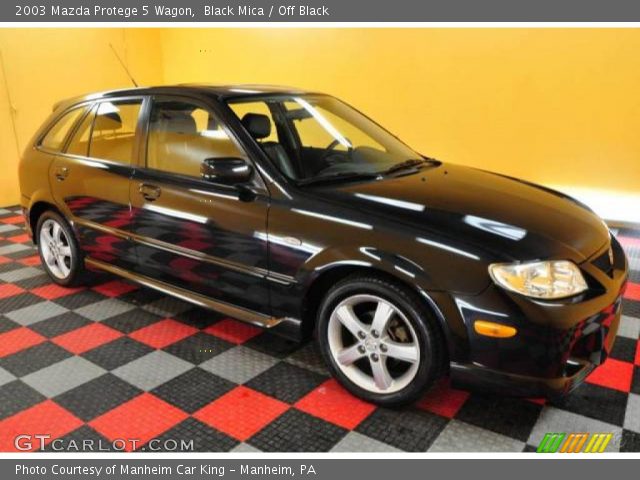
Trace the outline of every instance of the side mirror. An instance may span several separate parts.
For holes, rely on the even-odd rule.
[[[209,158],[204,160],[201,166],[201,172],[202,178],[208,181],[230,185],[244,183],[250,180],[253,175],[253,168],[245,160],[238,158],[230,158]]]

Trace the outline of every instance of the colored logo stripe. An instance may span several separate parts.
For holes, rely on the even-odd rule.
[[[610,433],[598,433],[592,434],[584,432],[580,433],[571,433],[567,435],[566,433],[551,432],[545,434],[537,449],[537,453],[603,453],[614,435]]]
[[[571,433],[560,449],[560,453],[576,453],[580,452],[590,434],[586,433]]]
[[[612,437],[611,433],[607,434],[601,433],[599,434],[593,434],[585,450],[585,453],[602,453],[606,448]]]
[[[556,453],[562,441],[566,435],[565,433],[547,433],[542,440],[537,449],[537,453]]]

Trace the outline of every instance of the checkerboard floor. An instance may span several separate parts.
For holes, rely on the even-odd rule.
[[[313,342],[300,345],[280,339],[258,329],[112,277],[97,275],[91,284],[81,289],[65,289],[52,284],[42,269],[36,252],[23,230],[23,221],[17,208],[0,209],[0,451],[14,451],[14,438],[20,434],[46,434],[60,446],[84,440],[102,440],[102,446],[123,438],[138,439],[141,450],[150,439],[181,441],[193,440],[196,451],[438,451],[532,451],[546,432],[610,432],[616,435],[608,451],[640,451],[640,231],[621,230],[617,233],[629,256],[633,268],[624,303],[622,324],[612,357],[567,399],[555,403],[475,394],[452,389],[444,379],[414,406],[399,410],[381,409],[352,397],[328,376]]]

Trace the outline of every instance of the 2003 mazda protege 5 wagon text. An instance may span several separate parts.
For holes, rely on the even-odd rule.
[[[331,96],[278,87],[181,85],[107,92],[60,102],[27,149],[20,164],[22,206],[45,269],[56,283],[67,286],[81,283],[85,268],[102,270],[299,340],[314,333],[330,370],[352,394],[382,405],[400,405],[415,400],[439,376],[449,374],[454,385],[527,396],[567,394],[607,357],[615,338],[620,316],[621,295],[627,281],[627,260],[618,242],[599,218],[584,205],[556,191],[505,176],[442,162],[419,154],[358,111]]]

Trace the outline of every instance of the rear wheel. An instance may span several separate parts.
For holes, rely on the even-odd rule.
[[[443,347],[440,332],[431,314],[419,301],[412,292],[400,285],[382,278],[360,275],[343,280],[329,291],[322,302],[317,323],[318,339],[326,362],[337,379],[352,393],[368,401],[388,406],[395,406],[413,402],[429,387],[441,370],[443,361],[442,351]]]
[[[43,267],[54,282],[63,286],[73,286],[80,283],[85,271],[83,258],[72,230],[68,223],[65,219],[55,212],[46,210],[38,219],[36,231],[37,232],[38,248]]]

